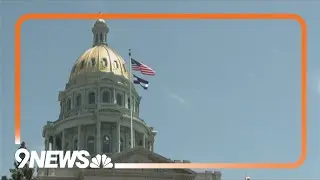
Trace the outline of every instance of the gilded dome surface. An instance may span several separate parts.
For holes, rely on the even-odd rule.
[[[70,80],[75,79],[78,75],[89,74],[99,72],[112,73],[115,75],[120,76],[126,79],[129,79],[129,74],[125,62],[121,56],[115,51],[108,46],[107,41],[107,33],[110,31],[105,21],[99,18],[95,23],[92,29],[93,37],[93,47],[85,51],[76,61],[72,68],[70,76]]]
[[[128,69],[127,68],[125,62],[121,56],[116,52],[106,45],[98,45],[89,49],[82,54],[76,61],[72,69],[71,76],[70,74],[70,79],[72,79],[78,75],[85,73],[100,72],[112,73],[115,75],[122,76],[127,79],[129,79]]]

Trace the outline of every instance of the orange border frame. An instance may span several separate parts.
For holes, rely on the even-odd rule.
[[[160,169],[173,168],[177,169],[186,168],[296,168],[302,165],[306,158],[307,154],[307,27],[306,23],[302,17],[296,14],[72,14],[50,13],[48,14],[26,14],[21,16],[17,21],[15,27],[15,63],[14,72],[15,76],[14,81],[14,91],[15,97],[14,102],[15,118],[14,116],[15,126],[15,143],[19,144],[20,142],[21,100],[21,29],[23,22],[28,20],[51,19],[98,19],[98,18],[105,19],[147,19],[151,20],[166,19],[179,19],[188,20],[205,19],[234,20],[295,20],[300,24],[301,30],[301,36],[302,44],[301,49],[302,53],[301,62],[301,98],[302,102],[301,107],[301,133],[302,139],[301,154],[299,158],[296,162],[282,163],[119,163],[115,163],[115,168],[153,168]]]

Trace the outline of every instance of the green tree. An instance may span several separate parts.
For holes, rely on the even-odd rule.
[[[18,168],[19,164],[18,162],[14,161],[14,167],[16,168],[10,169],[10,171],[12,180],[32,180],[34,171],[34,169],[28,167],[28,163],[22,168]],[[25,142],[22,142],[19,148],[19,149],[24,148],[22,149],[27,149],[25,145]],[[25,155],[23,154],[21,154],[20,157],[22,159],[24,159]]]

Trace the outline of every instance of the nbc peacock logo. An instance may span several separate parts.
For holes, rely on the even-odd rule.
[[[104,153],[103,155],[98,154],[94,157],[92,157],[90,165],[90,168],[101,168],[99,167],[106,168],[113,168],[113,163],[111,162],[111,158],[107,157]]]

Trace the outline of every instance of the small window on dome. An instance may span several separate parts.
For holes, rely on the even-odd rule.
[[[119,68],[119,65],[117,61],[115,60],[114,62],[116,66],[116,68]]]
[[[83,69],[84,65],[84,61],[83,59],[80,65],[80,69]]]
[[[105,66],[109,65],[107,63],[107,59],[105,58],[101,59],[103,60]]]
[[[95,58],[92,58],[91,61],[92,66],[95,66],[96,63]]]
[[[124,72],[128,72],[127,71],[124,63],[123,66]]]

